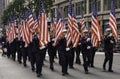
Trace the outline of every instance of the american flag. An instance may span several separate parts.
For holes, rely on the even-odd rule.
[[[12,28],[13,37],[13,41],[16,37],[16,24],[17,26],[16,21],[16,15],[14,13],[13,17]]]
[[[12,18],[10,17],[9,27],[10,27],[9,39],[9,43],[12,43],[16,37],[16,21],[15,14]]]
[[[34,20],[33,32],[35,32],[38,27],[38,19],[36,15],[36,14],[35,12],[33,16]]]
[[[57,22],[55,21],[53,21],[50,26],[50,30],[54,32],[55,35],[56,29]]]
[[[6,29],[6,41],[10,43],[10,38],[9,40],[10,34],[10,30],[11,32],[10,26],[10,22],[8,18],[8,23]]]
[[[80,33],[78,29],[78,26],[77,21],[73,16],[73,28],[72,26],[73,32],[73,36],[74,34],[73,39],[73,47],[77,47],[79,42],[80,42]]]
[[[44,6],[42,0],[40,0],[40,9],[39,22],[39,34],[40,46],[45,46],[47,43],[48,45],[48,43],[50,40],[48,29],[47,20],[46,14],[44,8]]]
[[[30,31],[32,34],[34,30],[33,29],[35,23],[32,12],[29,7],[28,12],[28,22]]]
[[[27,10],[24,14],[23,29],[23,40],[25,43],[25,47],[27,47],[30,42],[30,34],[28,21],[28,15]]]
[[[68,13],[68,33],[67,33],[67,38],[68,40],[67,40],[67,46],[69,46],[69,45],[72,42],[73,43],[73,47],[77,47],[80,39],[80,34],[78,29],[78,24],[77,24],[77,21],[76,18],[75,18],[76,16],[75,16],[75,13],[74,13],[74,16],[72,16],[73,13],[72,13],[72,3],[71,0],[69,0],[69,8],[68,11],[69,13]],[[74,12],[74,11],[73,12]]]
[[[114,37],[117,42],[118,39],[117,26],[117,24],[115,14],[115,6],[114,2],[116,1],[112,0],[111,1],[111,9],[109,19],[109,25],[112,31]]]
[[[18,40],[20,40],[20,38],[21,38],[23,34],[23,30],[22,21],[19,13],[18,18],[19,18],[18,27]]]
[[[71,0],[69,0],[68,13],[68,30],[66,35],[67,37],[67,48],[69,46],[72,41],[72,35],[73,37],[72,32],[72,4]]]
[[[101,33],[100,35],[101,31],[100,33],[100,27],[98,19],[97,10],[96,6],[97,8],[96,4],[96,0],[95,1],[93,8],[93,13],[91,23],[92,21],[91,30],[91,41],[94,47],[98,47],[98,42],[101,41]]]
[[[11,18],[10,21],[9,25],[10,29],[9,38],[9,43],[12,43],[14,39],[14,33],[13,35],[14,30],[13,32],[14,28],[13,30],[13,24]]]
[[[86,25],[85,27],[85,22],[83,13],[83,9],[81,13],[82,14],[81,17],[80,21],[81,29],[82,34],[84,29],[85,31]]]
[[[63,28],[62,23],[62,19],[60,17],[60,12],[58,11],[58,7],[57,10],[57,22],[56,27],[55,40],[54,46],[56,46],[59,38],[61,36]]]

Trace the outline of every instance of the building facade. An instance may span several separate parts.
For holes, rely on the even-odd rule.
[[[2,16],[4,11],[7,6],[12,0],[0,0],[0,32],[4,29],[2,27],[4,26],[1,24],[2,18],[1,19]]]
[[[87,28],[88,27],[92,26],[91,25],[91,20],[92,12],[94,1],[95,0],[72,0],[73,9],[78,21],[78,23],[81,17],[81,13],[83,10],[84,14],[85,20]],[[106,29],[109,25],[109,17],[111,5],[111,0],[97,0],[97,8],[99,21],[101,28],[104,34],[105,27]],[[60,14],[65,16],[65,20],[67,21],[68,9],[68,1],[70,0],[52,0],[54,1],[53,5],[55,6],[52,7],[52,11],[51,11],[54,17],[56,17],[56,9],[60,9],[58,10],[62,13]],[[115,0],[116,14],[117,22],[118,30],[119,35],[120,33],[120,0]]]

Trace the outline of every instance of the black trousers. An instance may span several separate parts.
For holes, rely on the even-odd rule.
[[[69,61],[68,64],[69,62],[69,67],[73,67],[74,59],[74,48],[72,48],[71,50],[70,48],[69,55]]]
[[[68,69],[68,64],[69,56],[69,52],[66,52],[60,51],[58,52],[61,64],[62,68],[62,73],[67,73]]]
[[[91,48],[90,53],[91,54],[90,57],[90,64],[88,65],[93,66],[94,66],[94,59],[96,51],[96,48],[92,47],[94,48]]]
[[[106,66],[106,64],[109,60],[109,66],[108,70],[112,70],[113,57],[113,51],[105,51],[105,57],[103,65],[104,69]]]
[[[80,46],[78,46],[75,51],[76,51],[76,62],[77,64],[81,64],[80,55],[80,50],[81,52]]]
[[[26,64],[28,53],[28,48],[26,47],[27,48],[23,48],[22,51],[23,61],[24,67]]]
[[[7,45],[7,57],[10,58],[11,52],[10,47],[11,46]]]
[[[36,60],[36,72],[37,74],[41,74],[42,70],[43,63],[45,54],[46,54],[46,48],[41,50],[40,50],[35,54]]]
[[[57,57],[57,50],[55,46],[54,51],[54,57]]]
[[[31,67],[32,69],[35,69],[36,57],[35,55],[37,52],[31,52],[29,51],[30,54],[30,63],[31,63]],[[39,51],[38,52],[39,52]]]
[[[90,56],[89,52],[82,52],[83,60],[83,66],[85,71],[88,71],[88,68],[90,60]]]
[[[17,50],[18,56],[17,54],[18,62],[21,62],[22,58],[22,49],[20,47],[18,51]]]
[[[16,59],[16,50],[12,48],[11,47],[12,58],[15,62]]]
[[[48,49],[49,60],[50,64],[50,68],[53,68],[54,57],[56,52],[56,50]]]

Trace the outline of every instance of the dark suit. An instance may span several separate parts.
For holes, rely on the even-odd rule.
[[[25,43],[21,40],[19,41],[18,42],[18,62],[21,63],[22,63],[21,59],[22,61],[22,54],[24,51],[24,47]]]
[[[81,43],[81,47],[83,59],[83,64],[85,72],[88,72],[88,68],[90,61],[90,55],[91,45],[92,47],[91,41],[87,41],[88,37],[87,38],[83,37],[82,36]],[[89,47],[89,48],[88,49],[88,47]]]
[[[37,76],[40,76],[42,72],[42,69],[44,58],[46,51],[46,47],[41,49],[39,45],[39,40],[40,39],[36,38],[35,43],[34,42],[36,49],[35,47],[36,53],[35,51],[36,64],[36,70]]]
[[[17,39],[18,38],[14,39],[12,43],[10,44],[10,48],[12,56],[12,58],[15,62],[16,58],[16,45]]]
[[[55,38],[51,38],[51,42],[48,43],[48,51],[50,64],[50,69],[53,70],[54,68],[53,64],[54,60],[54,56],[56,52],[56,50],[54,46],[53,47],[54,41],[53,39]]]
[[[81,48],[81,44],[79,44],[75,50],[76,52],[76,64],[81,64],[80,56]]]
[[[69,64],[69,68],[75,68],[73,67],[74,61],[74,49],[72,44],[70,44],[70,50],[68,51],[69,55],[68,54],[69,58],[68,63]]]
[[[104,45],[105,57],[103,65],[104,71],[106,68],[106,64],[109,60],[109,69],[107,70],[111,71],[112,70],[113,56],[113,49],[115,44],[115,40],[113,36],[106,35],[104,39]],[[111,43],[111,41],[112,41],[112,42]]]
[[[68,59],[69,59],[68,55],[69,55],[67,51],[66,50],[66,42],[67,44],[66,39],[67,38],[63,37],[59,40],[58,47],[58,52],[61,64],[62,68],[62,72],[63,74],[67,74],[68,66]]]

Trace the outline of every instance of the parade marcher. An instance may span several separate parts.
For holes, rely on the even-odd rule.
[[[46,51],[47,46],[46,48],[46,46],[42,46],[40,47],[41,40],[40,42],[37,35],[35,37],[35,43],[34,43],[36,47],[36,51],[35,55],[36,59],[36,71],[37,77],[40,77],[42,74],[42,69],[44,58]]]
[[[6,46],[7,48],[6,40],[5,36],[2,36],[0,39],[0,43],[2,51],[3,52],[2,55],[3,56],[7,55],[7,50]]]
[[[62,67],[62,74],[63,76],[68,75],[68,71],[67,73],[68,69],[68,61],[69,57],[68,56],[68,52],[65,50],[68,50],[66,47],[67,42],[65,36],[65,35],[67,31],[66,29],[63,29],[62,34],[63,32],[63,37],[61,37],[60,36],[59,41],[57,45],[59,57],[60,59],[60,63]]]
[[[106,64],[109,60],[109,66],[108,70],[109,72],[113,72],[112,68],[113,58],[113,49],[115,44],[115,40],[112,34],[112,32],[110,28],[107,28],[106,30],[106,34],[104,38],[104,45],[105,57],[103,65],[103,69],[106,70]]]
[[[95,54],[97,50],[97,47],[96,47],[92,45],[89,51],[90,53],[90,58],[89,67],[95,68],[93,67],[95,67],[94,64],[94,60]],[[91,33],[89,33],[90,38],[91,37]]]
[[[22,53],[23,63],[24,67],[27,67],[26,60],[27,62],[28,51],[28,47],[26,46],[24,41],[23,40],[23,44]]]
[[[74,49],[76,48],[73,48],[72,42],[69,47],[70,50],[66,52],[68,52],[69,53],[68,58],[69,56],[68,65],[69,63],[69,68],[74,69],[74,65],[73,67],[74,61]]]
[[[22,61],[22,54],[24,51],[24,47],[25,43],[23,41],[21,37],[20,40],[18,42],[18,52],[17,50],[18,54],[18,57],[17,55],[18,59],[18,61],[21,65]]]
[[[12,58],[15,62],[16,58],[16,43],[17,39],[16,37],[13,41],[13,42],[10,43],[10,48],[12,56]]]
[[[39,52],[39,43],[37,39],[37,35],[35,33],[32,38],[32,40],[30,44],[29,45],[29,49],[30,57],[31,69],[33,71],[35,71],[35,67],[36,59],[36,53]],[[32,49],[32,50],[31,51],[31,49]]]
[[[91,47],[91,49],[90,53],[91,51],[90,55],[91,53],[90,57],[90,61],[89,66],[94,68],[95,67],[94,64],[94,60],[95,54],[97,50],[97,48],[95,47]]]
[[[50,65],[50,69],[53,70],[54,70],[54,66],[53,66],[55,54],[56,52],[54,45],[54,38],[53,33],[54,32],[50,31],[50,40],[51,40],[48,44],[48,52]]]
[[[79,43],[79,44],[75,49],[76,55],[76,59],[75,63],[80,65],[81,63],[80,57],[81,47],[81,43]]]
[[[88,35],[88,30],[84,30],[84,31],[81,41],[81,48],[83,59],[83,66],[86,74],[88,74],[88,68],[90,61],[90,55],[91,45],[92,47],[91,41]]]

